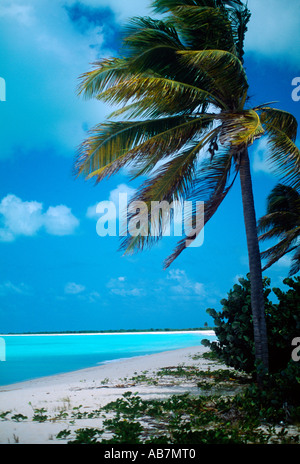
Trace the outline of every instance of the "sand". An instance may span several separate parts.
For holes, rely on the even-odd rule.
[[[192,359],[192,356],[204,353],[208,349],[202,346],[198,346],[175,350],[155,354],[125,359],[73,372],[46,377],[7,386],[0,387],[0,413],[11,411],[4,417],[0,418],[0,444],[7,444],[19,443],[24,444],[64,444],[68,440],[59,440],[55,437],[62,429],[75,430],[79,428],[90,427],[100,428],[102,419],[96,418],[72,419],[73,408],[80,406],[80,410],[85,412],[98,410],[106,404],[117,399],[127,391],[136,392],[143,398],[161,398],[174,394],[178,394],[188,392],[195,393],[199,392],[195,384],[167,382],[157,385],[149,385],[145,382],[136,382],[131,378],[144,373],[149,379],[159,368],[180,365],[196,365],[203,370],[212,369],[220,369],[221,366],[203,358]],[[36,410],[44,408],[45,412],[40,414],[47,415],[47,420],[43,422],[32,421]],[[13,416],[18,414],[27,415],[27,419],[17,421]],[[56,417],[65,412],[68,417]]]

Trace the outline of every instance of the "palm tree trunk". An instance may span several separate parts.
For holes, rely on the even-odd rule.
[[[250,272],[251,292],[251,302],[254,332],[255,355],[256,361],[261,361],[266,371],[268,371],[269,358],[268,353],[268,344],[265,314],[265,308],[263,290],[262,270],[257,230],[257,226],[254,202],[251,175],[249,158],[247,148],[240,153],[240,177],[242,197],[244,217],[246,232]],[[258,381],[262,378],[258,374]]]

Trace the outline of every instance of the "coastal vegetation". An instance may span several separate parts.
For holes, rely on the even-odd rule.
[[[217,355],[219,359],[227,365],[255,376],[255,363],[250,291],[252,287],[248,276],[240,279],[228,293],[228,297],[221,300],[222,309],[218,312],[211,308],[206,310],[215,321],[215,333],[217,337],[217,341],[204,340],[202,343],[209,347],[211,351]],[[277,373],[283,371],[292,361],[291,356],[293,339],[299,336],[300,332],[300,277],[288,278],[283,280],[286,291],[276,288],[271,288],[271,279],[264,277],[264,291],[266,318],[268,334],[268,347],[270,355],[270,373]]]
[[[57,331],[27,332],[17,333],[13,332],[9,332],[8,335],[41,335],[64,334],[98,334],[129,333],[133,333],[170,332],[180,332],[199,331],[203,331],[214,330],[214,326],[210,327],[207,323],[204,327],[186,328],[159,328],[137,329],[116,329],[94,330],[87,330],[71,331],[73,330]]]
[[[148,176],[133,201],[168,201],[189,198],[205,200],[204,225],[210,220],[226,197],[236,179],[240,178],[250,271],[246,277],[241,277],[221,303],[222,309],[218,312],[210,307],[207,311],[214,322],[214,327],[175,329],[134,329],[39,332],[45,334],[125,333],[214,330],[218,341],[203,341],[210,351],[194,356],[191,364],[170,365],[150,372],[146,370],[111,383],[109,378],[100,379],[86,389],[115,388],[125,390],[118,398],[102,406],[73,405],[68,397],[61,399],[63,406],[53,410],[45,397],[40,405],[30,404],[28,416],[15,410],[0,411],[0,421],[19,423],[57,423],[61,429],[55,436],[55,440],[70,444],[300,444],[300,360],[292,357],[293,339],[300,341],[300,277],[294,276],[299,270],[299,223],[300,153],[296,146],[297,122],[291,114],[274,108],[269,103],[251,108],[244,62],[244,40],[251,13],[241,0],[154,0],[153,5],[156,12],[168,16],[164,19],[133,18],[126,29],[122,58],[105,59],[96,64],[95,69],[82,76],[79,93],[121,106],[111,115],[110,120],[96,127],[90,137],[82,144],[76,165],[76,173],[100,181],[129,165],[133,168],[132,177]],[[289,185],[279,184],[268,197],[267,214],[257,222],[262,236],[258,237],[250,168],[249,148],[258,138],[269,135],[270,159]],[[295,252],[289,278],[282,280],[287,289],[271,288],[271,279],[262,277],[261,258],[269,258],[265,270],[289,252]],[[122,247],[127,253],[152,245],[158,238],[150,234],[125,237]],[[167,268],[186,247],[186,239],[179,242],[174,252],[165,262]],[[260,254],[258,242],[279,237],[279,243]],[[185,393],[162,396],[160,388],[180,386]],[[156,387],[147,398],[141,393],[144,386]],[[201,368],[200,361],[204,358],[211,363],[207,369]],[[159,217],[158,230],[163,231],[163,220]],[[14,442],[19,444],[19,437],[13,433]]]
[[[6,411],[0,414],[0,420],[5,421],[9,420],[27,423],[31,421],[44,424],[48,422],[61,424],[61,429],[53,439],[69,444],[237,444],[299,444],[300,405],[291,412],[287,407],[278,407],[274,402],[275,397],[267,390],[258,392],[254,390],[251,376],[233,369],[218,368],[218,361],[214,359],[215,369],[201,370],[195,365],[177,365],[159,369],[151,373],[146,371],[128,378],[120,378],[116,388],[124,387],[125,391],[120,397],[97,409],[87,408],[83,405],[73,406],[67,397],[63,407],[54,412],[47,411],[47,407],[40,408],[32,407],[31,418],[11,411]],[[138,392],[141,386],[152,385],[156,388],[178,384],[187,387],[197,386],[199,393],[188,393],[170,395],[164,398],[158,396],[148,400]],[[111,382],[107,379],[94,388],[106,388]],[[213,354],[209,352],[196,356],[196,360],[206,356],[211,360]]]
[[[275,245],[261,253],[262,259],[267,258],[268,260],[262,271],[267,269],[287,254],[292,253],[291,265],[290,269],[289,276],[293,276],[300,271],[300,194],[298,190],[282,184],[278,184],[272,190],[267,199],[267,213],[259,219],[258,223],[259,239],[262,242],[276,238],[279,240]]]
[[[107,121],[96,126],[81,146],[75,164],[75,174],[98,182],[117,173],[124,167],[131,169],[133,179],[147,177],[130,202],[141,201],[151,212],[150,201],[165,202],[182,201],[188,199],[204,201],[204,215],[202,225],[195,230],[192,240],[189,234],[180,241],[172,254],[165,262],[166,269],[201,232],[201,227],[211,219],[229,193],[238,176],[240,183],[248,251],[251,286],[251,308],[258,382],[269,370],[269,359],[261,260],[250,167],[251,159],[250,147],[258,138],[268,137],[268,157],[276,171],[291,188],[299,188],[300,151],[295,144],[297,133],[297,121],[290,113],[275,108],[270,104],[251,106],[248,81],[244,62],[244,41],[251,14],[246,4],[239,0],[155,0],[152,4],[154,11],[165,19],[145,17],[132,18],[125,30],[121,57],[107,58],[95,63],[94,69],[81,76],[79,92],[87,98],[94,98],[118,106]],[[148,214],[146,224],[140,234],[125,234],[121,247],[127,254],[155,244],[162,235],[165,219],[162,214],[156,218],[155,230],[160,232],[152,234],[152,217]],[[129,206],[129,219],[138,221],[141,211],[131,211]]]
[[[285,293],[277,288],[270,289],[270,279],[264,278],[264,293],[271,358],[270,371],[261,384],[254,382],[255,366],[253,331],[251,327],[251,315],[250,279],[242,278],[221,302],[223,306],[220,312],[208,309],[215,322],[215,331],[218,341],[206,342],[210,349],[206,353],[190,355],[191,363],[167,366],[150,371],[145,370],[113,382],[108,377],[98,381],[88,389],[122,389],[123,394],[101,407],[95,408],[82,405],[73,406],[69,398],[62,398],[63,405],[51,412],[47,410],[47,401],[42,408],[30,404],[32,412],[30,417],[14,411],[0,411],[0,420],[18,422],[56,423],[62,426],[54,439],[68,444],[264,444],[300,444],[300,355],[297,363],[291,356],[291,336],[299,334],[300,324],[300,277],[287,278],[284,282],[288,289]],[[169,392],[178,387],[186,393],[162,395],[162,389],[167,387]],[[279,302],[274,303],[270,298],[272,290]],[[203,358],[208,362],[206,370],[200,365]],[[143,391],[146,386],[149,394],[147,399]],[[15,442],[20,439],[15,435]]]

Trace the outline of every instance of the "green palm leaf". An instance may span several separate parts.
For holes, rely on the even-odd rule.
[[[267,269],[275,263],[286,254],[296,250],[296,253],[293,258],[293,264],[290,270],[290,275],[292,275],[299,264],[298,261],[300,233],[300,195],[298,191],[286,185],[279,184],[271,191],[267,201],[267,213],[258,220],[258,230],[261,234],[258,239],[262,242],[268,240],[278,238],[279,242],[261,253],[261,257],[268,260],[263,270]]]
[[[148,213],[147,218],[148,225],[146,234],[140,234],[136,236],[127,235],[120,248],[124,250],[126,254],[151,246],[160,238],[165,228],[172,220],[174,210],[170,210],[170,214],[164,215],[160,214],[155,217],[151,214],[153,202],[168,202],[169,205],[172,201],[180,203],[186,195],[195,177],[195,171],[197,164],[197,157],[202,145],[203,144],[199,143],[182,152],[182,153],[168,161],[161,167],[157,169],[151,177],[144,183],[136,196],[132,198],[130,204],[134,204],[141,201],[147,208]],[[127,220],[128,223],[140,213],[129,213]]]
[[[300,247],[298,247],[297,250],[292,259],[292,262],[290,270],[289,275],[292,276],[296,274],[300,271]]]
[[[93,131],[93,135],[88,138],[80,147],[78,153],[75,167],[77,175],[82,174],[89,177],[97,176],[98,181],[108,175],[114,174],[126,164],[141,159],[148,162],[155,159],[155,163],[179,151],[183,146],[194,138],[198,131],[201,132],[207,125],[207,117],[210,121],[210,116],[202,118],[175,116],[177,117],[162,118],[158,120],[118,122],[111,122],[97,126]]]
[[[80,76],[80,84],[78,87],[78,94],[86,97],[84,98],[90,98],[94,97],[101,92],[108,88],[112,85],[115,85],[120,82],[124,79],[124,74],[127,75],[128,71],[128,65],[126,60],[118,58],[114,58],[112,59],[104,59],[103,61],[94,63],[95,70],[90,71],[85,73]]]
[[[297,121],[290,113],[270,108],[261,108],[261,114],[260,116],[263,127],[265,128],[268,135],[268,143],[271,148],[268,153],[268,157],[279,175],[292,187],[298,189],[300,186],[300,151],[295,144],[297,133]]]
[[[223,50],[202,50],[198,51],[180,51],[178,52],[182,58],[184,64],[199,69],[201,73],[205,73],[205,75],[209,77],[211,84],[211,92],[213,88],[217,96],[227,104],[227,109],[238,110],[243,108],[246,98],[248,87],[247,76],[240,60],[233,54]],[[236,102],[233,107],[233,102]]]
[[[150,107],[159,108],[167,114],[172,114],[184,112],[188,108],[191,113],[190,108],[194,109],[204,104],[213,104],[217,106],[224,104],[216,96],[195,86],[169,79],[156,77],[142,76],[133,76],[132,78],[124,80],[120,84],[111,87],[107,90],[97,95],[97,99],[117,104],[121,103],[125,104],[131,101],[146,99],[146,104],[141,100],[141,105],[143,109],[147,109],[146,105],[150,105]]]
[[[232,113],[225,114],[221,117],[223,120],[219,138],[222,145],[228,144],[235,148],[238,152],[242,147],[251,145],[255,139],[260,138],[264,133],[259,116],[254,110],[248,110],[231,114]]]
[[[293,115],[288,112],[281,110],[269,107],[263,105],[259,107],[260,117],[263,124],[270,130],[279,130],[283,132],[294,142],[295,142],[297,135],[298,124],[296,119]]]
[[[171,13],[175,20],[175,24],[185,39],[188,48],[197,50],[204,49],[220,49],[235,53],[241,61],[244,54],[244,39],[250,17],[250,13],[247,7],[240,0],[232,1],[201,0],[189,1],[157,0],[153,2],[154,11],[161,13]]]
[[[230,180],[231,173],[235,156],[234,151],[229,150],[214,156],[212,160],[205,160],[202,164],[197,174],[197,178],[193,187],[189,193],[189,197],[195,201],[204,201],[204,216],[203,221],[199,221],[200,227],[196,230],[194,236],[191,235],[191,232],[179,241],[174,251],[164,262],[164,269],[168,268],[173,262],[188,246],[188,244],[197,239],[202,229],[212,217],[219,207],[232,187],[238,173],[238,163],[235,167],[235,173],[232,179]],[[194,203],[194,207],[191,212],[192,217],[188,218],[192,224],[192,219],[197,213]]]

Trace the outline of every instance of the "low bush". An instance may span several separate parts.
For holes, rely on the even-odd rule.
[[[234,285],[233,289],[229,291],[227,299],[221,300],[222,308],[220,312],[210,308],[206,311],[213,317],[215,324],[215,332],[218,338],[218,342],[203,341],[204,345],[209,346],[222,362],[238,370],[251,374],[255,372],[255,361],[253,327],[251,305],[251,285],[248,277],[239,279],[240,284]],[[268,298],[271,292],[270,285],[270,279],[264,277],[264,292],[266,319],[268,338],[270,369],[270,373],[278,373],[285,369],[291,359],[292,348],[291,344],[293,339],[300,336],[300,277],[284,279],[283,283],[289,287],[288,291],[284,292],[278,288],[272,289],[278,299],[278,303],[274,303]]]
[[[272,289],[278,299],[278,303],[271,302],[269,298],[271,292],[270,285],[270,279],[264,278],[264,291],[270,367],[268,375],[264,379],[263,384],[259,386],[253,382],[242,395],[236,397],[236,401],[243,410],[248,412],[249,416],[258,414],[259,418],[270,422],[298,422],[300,418],[300,363],[291,359],[292,348],[292,340],[300,335],[300,277],[286,279],[282,282],[290,288],[285,292],[278,288]],[[228,294],[228,298],[221,301],[223,311],[219,312],[209,308],[207,312],[215,319],[215,330],[218,340],[213,342],[207,340],[202,343],[210,347],[211,351],[225,364],[238,370],[254,375],[256,371],[254,349],[254,341],[250,293],[251,287],[248,277],[239,279],[240,285],[236,284]]]

